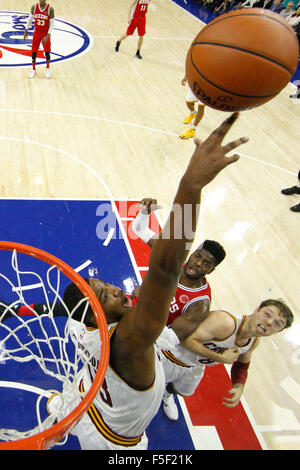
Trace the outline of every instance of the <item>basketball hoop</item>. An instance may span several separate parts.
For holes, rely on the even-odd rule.
[[[0,450],[40,450],[49,449],[64,439],[81,417],[89,408],[100,388],[104,379],[109,358],[109,344],[107,324],[102,308],[96,296],[84,279],[69,266],[58,258],[42,250],[27,245],[2,241],[0,245],[0,250],[11,252],[11,265],[14,281],[6,275],[0,274],[0,278],[6,282],[16,294],[17,299],[5,307],[5,314],[8,313],[17,324],[12,327],[6,321],[2,321],[4,314],[0,314],[0,359],[7,363],[12,364],[34,361],[41,373],[48,375],[61,384],[63,390],[58,392],[64,400],[65,391],[72,400],[73,393],[80,397],[79,404],[66,416],[60,419],[50,415],[42,421],[39,409],[42,399],[56,392],[56,390],[48,390],[38,398],[36,405],[37,425],[25,432],[13,429],[0,429],[0,439],[5,442],[0,442]],[[67,308],[59,291],[62,275],[75,284],[84,296],[86,304],[82,321],[90,305],[97,323],[100,339],[101,351],[95,377],[91,387],[86,394],[80,395],[77,378],[84,369],[89,366],[90,358],[78,350],[70,339],[70,322],[74,309],[66,314],[67,320],[62,334],[55,325],[53,313],[51,309],[56,302],[60,302]],[[37,315],[24,298],[25,288],[22,284],[22,279],[27,275],[36,276],[45,298],[39,301],[48,305],[48,313],[44,315]],[[42,275],[32,271],[23,271],[18,267],[19,259],[25,254],[37,259],[39,263],[50,265],[44,273],[45,281]],[[32,310],[32,317],[20,318],[14,309],[16,304],[25,306]],[[54,322],[51,328],[55,330],[55,334],[47,335],[45,331],[44,322]],[[26,331],[27,342],[21,343],[18,334],[23,327]],[[36,325],[42,330],[41,338],[33,337]],[[51,351],[51,357],[45,359],[43,351],[44,346]],[[70,345],[74,348],[70,359],[66,350]],[[6,346],[11,340],[16,344],[10,349]],[[55,275],[56,285],[49,279]],[[49,291],[54,299],[50,302]],[[56,348],[58,357],[53,356]]]

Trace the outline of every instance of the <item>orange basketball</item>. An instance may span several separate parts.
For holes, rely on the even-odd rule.
[[[233,10],[216,18],[206,25],[195,38],[190,47],[186,59],[186,77],[191,88],[196,97],[204,104],[216,109],[224,111],[240,111],[250,109],[261,105],[272,99],[287,85],[297,68],[299,48],[297,37],[293,29],[281,16],[268,10],[257,8]]]

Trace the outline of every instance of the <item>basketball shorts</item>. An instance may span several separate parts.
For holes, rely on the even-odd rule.
[[[46,36],[47,32],[46,34],[41,34],[34,32],[32,42],[32,52],[38,52],[42,39]],[[51,50],[51,41],[50,36],[44,45],[43,43],[43,48],[45,52],[50,52]]]
[[[165,374],[166,383],[172,382],[175,389],[180,395],[187,396],[193,395],[204,375],[205,365],[201,364],[191,367],[184,367],[177,364],[168,359],[164,354],[160,354]]]
[[[187,85],[187,89],[186,100],[188,102],[199,102],[202,106],[203,104],[194,94],[192,90],[189,85]]]
[[[80,419],[70,431],[70,434],[76,436],[78,439],[80,444],[81,450],[147,450],[148,446],[148,439],[146,433],[144,432],[139,443],[133,446],[127,446],[119,445],[105,438],[99,431],[91,419],[88,413],[84,413]],[[72,402],[72,405],[69,405],[69,401],[67,397],[65,397],[65,402],[62,406],[62,400],[57,397],[53,396],[48,400],[47,409],[49,414],[55,414],[60,420],[65,417],[80,403],[81,399],[76,396]],[[110,436],[114,433],[110,430],[107,434]]]
[[[137,445],[133,446],[126,447],[119,445],[115,444],[108,440],[103,437],[91,421],[89,416],[85,413],[75,427],[71,430],[70,434],[75,435],[78,439],[80,444],[81,450],[121,450],[125,451],[127,450],[131,451],[140,450],[147,450],[148,446],[148,439],[145,432],[144,433],[141,440]]]
[[[130,23],[126,32],[127,35],[132,35],[137,27],[139,37],[140,36],[144,36],[146,32],[145,28],[146,24],[146,18],[145,16],[143,17],[137,17],[132,19]]]

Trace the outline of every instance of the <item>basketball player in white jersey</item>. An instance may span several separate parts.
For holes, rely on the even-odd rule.
[[[232,387],[228,392],[232,397],[223,397],[223,404],[228,407],[233,407],[237,405],[243,393],[252,354],[257,347],[261,337],[271,336],[291,326],[293,322],[293,314],[287,305],[281,300],[268,299],[260,304],[251,315],[246,316],[230,313],[226,311],[211,311],[207,317],[190,336],[185,339],[178,345],[172,347],[167,351],[162,349],[162,358],[166,379],[169,384],[168,391],[185,396],[192,395],[199,384],[204,374],[205,366],[213,366],[220,363],[233,364],[231,370]]]
[[[110,326],[110,359],[105,379],[89,414],[85,414],[74,431],[80,435],[81,446],[86,449],[145,449],[147,445],[144,433],[147,427],[159,409],[165,386],[165,378],[159,353],[154,343],[162,332],[167,321],[170,303],[175,292],[183,263],[187,255],[188,249],[193,239],[199,213],[198,207],[202,189],[228,165],[237,161],[239,155],[225,156],[229,152],[249,140],[245,136],[222,146],[224,138],[237,118],[238,113],[234,113],[202,143],[195,141],[196,147],[188,166],[180,181],[173,205],[181,208],[183,217],[175,217],[175,211],[171,211],[169,218],[160,236],[153,247],[151,253],[148,272],[142,283],[137,304],[125,312],[119,322]],[[104,310],[110,302],[119,303],[119,307],[123,310],[122,296],[112,299],[106,287],[100,287],[97,294]],[[93,378],[93,369],[80,382],[81,390],[87,391]],[[89,343],[87,330],[73,333],[78,339],[78,334]],[[193,220],[189,220],[190,233],[184,228],[185,212]],[[183,234],[182,239],[175,238],[179,231]],[[51,401],[49,407],[51,412]]]

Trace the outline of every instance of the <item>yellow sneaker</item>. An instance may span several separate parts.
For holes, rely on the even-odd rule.
[[[195,118],[197,113],[195,112],[191,113],[183,122],[184,124],[188,124]]]
[[[185,132],[180,135],[180,138],[185,139],[194,138],[195,136],[195,129],[191,128],[189,129]]]

